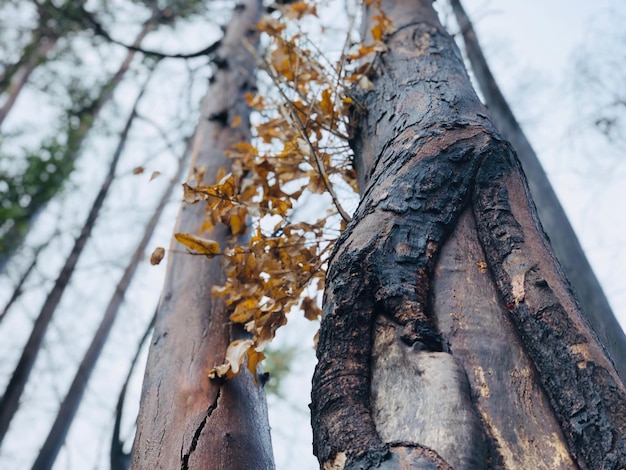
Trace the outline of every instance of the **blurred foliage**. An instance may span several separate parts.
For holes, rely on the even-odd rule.
[[[264,369],[267,374],[267,380],[263,386],[267,394],[276,396],[280,398],[284,398],[282,387],[285,378],[291,371],[294,363],[298,357],[300,350],[297,346],[283,346],[285,347],[272,348],[265,351]]]
[[[99,85],[94,88],[92,73],[75,58],[81,56],[74,49],[84,48],[85,44],[75,45],[74,34],[93,40],[102,34],[97,31],[101,25],[97,23],[100,11],[104,18],[110,6],[106,0],[90,3],[90,11],[86,11],[86,0],[53,1],[49,0],[35,0],[20,4],[13,2],[0,2],[0,17],[5,9],[35,5],[29,18],[23,14],[24,25],[6,25],[15,29],[15,34],[0,34],[0,46],[9,47],[8,41],[17,38],[26,25],[31,24],[30,39],[21,49],[19,59],[10,62],[8,54],[0,59],[0,107],[4,92],[9,90],[15,76],[23,67],[36,67],[53,62],[60,64],[58,70],[65,70],[63,77],[56,69],[41,75],[33,86],[47,93],[58,93],[50,100],[57,106],[58,126],[52,126],[52,131],[38,137],[39,142],[24,144],[21,130],[13,134],[0,133],[0,269],[21,244],[31,225],[33,217],[60,191],[73,170],[75,162],[80,156],[81,146],[97,119],[102,106],[108,101],[121,79],[119,70],[114,76],[97,78]],[[146,0],[129,0],[129,4],[147,7],[153,22],[158,25],[172,25],[176,20],[188,18],[203,11],[206,0],[180,0],[168,1]],[[54,53],[43,56],[38,55],[42,41],[56,41],[60,38],[66,39],[55,48]]]

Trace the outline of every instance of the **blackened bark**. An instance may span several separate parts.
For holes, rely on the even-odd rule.
[[[605,468],[623,460],[626,450],[618,437],[625,424],[626,393],[612,366],[586,325],[550,252],[521,179],[509,204],[507,170],[516,159],[490,122],[468,79],[458,50],[439,22],[429,0],[382,2],[383,11],[391,19],[395,31],[386,39],[387,50],[375,61],[370,78],[375,89],[355,97],[368,112],[356,119],[355,162],[363,197],[352,221],[340,238],[329,264],[311,405],[315,452],[322,466],[342,468],[400,468],[396,459],[407,450],[421,455],[409,468]],[[507,335],[520,341],[510,364],[494,361],[493,354],[507,356],[507,345],[499,341],[494,351],[475,345],[476,354],[456,354],[454,337],[438,325],[455,312],[435,310],[442,302],[445,274],[438,266],[444,244],[463,241],[458,221],[471,205],[477,223],[474,240],[481,242],[487,256],[478,266],[485,272],[492,270],[491,291],[496,294],[486,305],[496,313],[508,310],[517,328],[497,320]],[[504,376],[511,382],[524,370],[526,380],[540,382],[533,387],[511,383],[513,390],[531,393],[549,417],[543,418],[531,409],[521,409],[516,436],[501,432],[503,409],[493,407],[492,402],[514,405],[517,399],[506,391],[490,400],[487,382],[479,372]],[[537,296],[519,297],[531,269],[537,268],[555,295],[525,286]],[[520,256],[511,258],[490,247],[499,243],[506,247],[521,243]],[[547,305],[561,305],[557,327],[541,314]],[[459,286],[464,303],[485,304],[485,298],[473,298],[466,286]],[[528,312],[538,326],[530,330],[522,313]],[[562,354],[560,372],[548,352]],[[559,345],[552,344],[558,328],[565,328]],[[365,31],[371,28],[368,19],[377,12],[371,6],[366,17]],[[467,325],[457,324],[455,329],[465,331]],[[440,419],[428,415],[435,409]],[[492,369],[483,368],[492,360]]]
[[[526,174],[533,199],[538,202],[537,209],[540,221],[550,240],[556,256],[573,288],[583,310],[602,343],[606,348],[622,380],[626,377],[626,336],[617,321],[594,273],[535,152],[516,119],[495,80],[484,56],[472,25],[459,0],[450,0],[462,34],[467,54],[475,76],[485,100],[489,115],[497,128],[512,145]]]
[[[219,257],[209,259],[188,254],[174,241],[169,255],[167,275],[159,308],[145,375],[131,465],[134,470],[159,468],[174,469],[270,469],[274,467],[264,393],[254,382],[252,375],[245,369],[235,378],[227,381],[211,380],[207,377],[208,370],[223,363],[228,344],[243,332],[230,324],[228,311],[222,300],[211,296],[211,286],[224,284],[224,277]],[[250,111],[243,97],[253,84],[254,59],[243,42],[256,43],[256,25],[262,11],[262,1],[247,0],[238,4],[217,53],[220,63],[204,101],[191,166],[203,169],[214,178],[220,168],[229,168],[230,162],[226,154],[233,144],[250,139],[249,120]],[[198,234],[205,218],[204,209],[201,204],[181,208],[176,228],[177,232]],[[220,226],[202,235],[219,242],[223,248],[232,242],[228,227]],[[223,114],[227,118],[220,122],[209,117]]]

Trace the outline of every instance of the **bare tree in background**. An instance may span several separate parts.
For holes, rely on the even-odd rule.
[[[244,329],[229,322],[229,313],[223,300],[211,297],[211,286],[223,284],[224,277],[219,257],[211,259],[182,252],[179,244],[173,240],[168,261],[167,276],[159,307],[145,375],[131,466],[134,470],[160,468],[270,469],[274,467],[264,393],[250,372],[243,370],[232,381],[210,380],[207,375],[208,370],[224,362],[227,347],[234,339],[242,337]],[[191,163],[192,169],[204,167],[208,178],[215,178],[221,168],[229,168],[230,162],[226,154],[233,144],[250,139],[249,119],[250,111],[243,96],[254,87],[255,60],[246,47],[257,40],[256,25],[262,12],[262,1],[246,0],[236,7],[216,55],[216,70],[209,90],[204,100]],[[205,213],[201,204],[181,208],[175,232],[201,234]],[[227,246],[232,236],[227,226],[217,226],[204,236]]]

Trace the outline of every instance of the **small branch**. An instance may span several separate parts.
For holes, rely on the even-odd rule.
[[[113,38],[111,36],[103,27],[99,21],[95,18],[93,14],[83,9],[85,20],[89,23],[95,34],[101,36],[111,43],[119,45],[129,50],[142,53],[146,55],[163,58],[189,59],[213,54],[218,49],[221,44],[221,39],[218,40],[199,51],[185,54],[180,53],[174,54],[169,54],[157,51],[144,49],[138,46],[127,44]]]
[[[298,115],[297,110],[294,104],[287,96],[283,90],[279,79],[274,75],[266,62],[259,58],[260,59],[261,67],[265,70],[283,98],[289,105],[292,110],[292,114],[297,123],[301,135],[305,140],[314,158],[316,167],[318,172],[322,178],[324,184],[334,204],[343,220],[347,223],[351,222],[351,217],[343,208],[328,178],[324,165],[316,151],[306,132],[306,127]]]

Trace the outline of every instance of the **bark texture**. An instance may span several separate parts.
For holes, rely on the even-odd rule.
[[[222,300],[211,296],[211,286],[224,283],[219,257],[208,260],[204,257],[186,254],[180,245],[173,244],[170,251],[167,276],[159,308],[145,376],[132,458],[131,469],[269,469],[274,468],[264,394],[262,389],[255,386],[251,375],[246,369],[231,381],[209,380],[207,371],[223,362],[228,344],[240,334],[229,321],[229,314]],[[238,4],[217,54],[218,66],[204,103],[191,164],[192,168],[204,166],[207,175],[215,175],[220,168],[230,166],[225,153],[234,143],[249,139],[249,112],[243,97],[254,85],[253,75],[254,61],[243,42],[255,43],[255,29],[262,7],[260,0],[247,0]],[[182,206],[175,231],[198,234],[204,218],[203,206]],[[229,241],[230,235],[226,227],[217,227],[210,233],[202,235],[217,241],[224,247]]]
[[[539,224],[523,176],[511,147],[498,135],[471,86],[453,39],[442,28],[429,0],[381,1],[385,13],[395,29],[386,39],[387,50],[375,62],[370,76],[374,89],[354,96],[368,112],[356,117],[355,161],[363,196],[351,223],[341,236],[329,264],[311,405],[315,452],[323,468],[419,468],[509,468],[618,468],[626,463],[626,446],[622,436],[626,425],[626,392],[613,366],[584,320]],[[364,30],[369,30],[377,8],[368,7]],[[414,456],[410,464],[398,462],[407,455]]]
[[[450,0],[462,33],[467,54],[493,123],[514,148],[527,177],[531,194],[534,200],[540,202],[537,206],[538,215],[544,229],[550,240],[553,250],[574,290],[576,296],[591,325],[608,352],[622,380],[626,377],[626,337],[614,314],[588,261],[573,229],[551,185],[535,152],[516,119],[495,80],[480,47],[475,31],[459,0]]]

